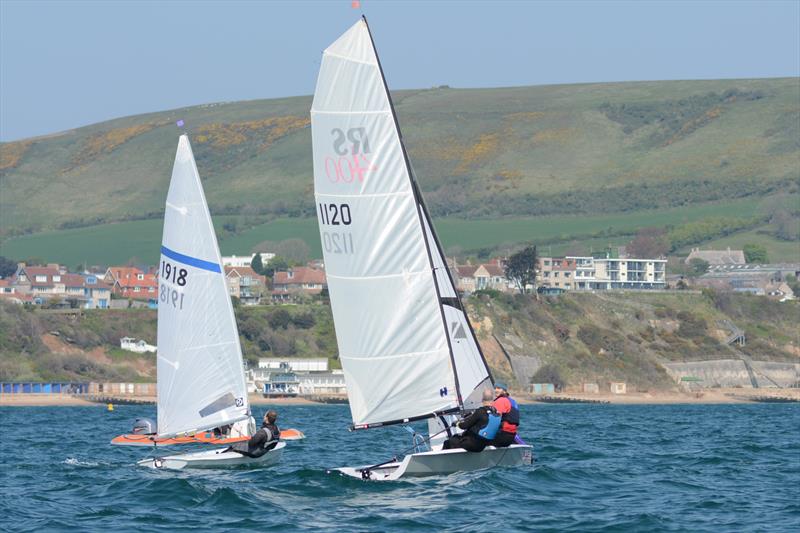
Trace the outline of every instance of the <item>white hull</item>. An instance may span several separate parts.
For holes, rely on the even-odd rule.
[[[276,464],[280,459],[285,443],[279,442],[276,447],[260,457],[256,458],[248,457],[233,451],[224,451],[228,448],[221,448],[207,451],[150,458],[137,462],[139,466],[157,469],[163,469],[178,470],[186,468],[219,468],[269,466]]]
[[[514,444],[506,448],[497,448],[489,446],[479,453],[471,452],[461,449],[437,450],[412,454],[408,455],[401,461],[389,463],[378,467],[372,468],[368,480],[389,481],[399,479],[403,477],[418,477],[449,474],[459,472],[472,471],[497,467],[512,467],[532,464],[532,451],[531,445],[518,445]],[[349,476],[365,480],[362,472],[368,465],[358,467],[344,467],[335,470]]]

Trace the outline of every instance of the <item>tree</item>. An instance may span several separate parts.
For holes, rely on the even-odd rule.
[[[753,244],[746,244],[743,246],[743,250],[745,257],[747,263],[768,263],[768,258],[766,248],[761,245]]]
[[[666,230],[662,228],[644,228],[638,231],[634,239],[626,246],[629,256],[637,258],[655,258],[664,256],[669,251],[670,245]]]
[[[0,256],[0,278],[6,278],[12,275],[16,272],[17,267],[17,263],[12,260],[7,258],[3,256]]]
[[[693,258],[690,262],[690,271],[689,275],[695,277],[700,276],[706,273],[709,267],[709,262],[699,258]]]
[[[800,283],[796,277],[792,274],[788,274],[785,278],[786,283],[788,284],[797,297],[800,293]]]
[[[265,275],[271,278],[274,277],[274,273],[277,271],[286,271],[289,267],[289,262],[285,258],[276,255],[268,262],[267,266],[262,269],[262,275]]]
[[[255,254],[251,262],[251,268],[258,274],[263,275],[264,268],[261,257],[261,253],[255,253]]]
[[[552,364],[545,364],[544,366],[540,367],[534,375],[530,378],[532,383],[552,383],[555,389],[559,391],[562,390],[566,383],[562,377],[559,368]]]
[[[774,215],[770,222],[775,228],[775,236],[779,239],[787,241],[795,241],[800,240],[800,218],[795,217],[786,211],[781,211]]]
[[[536,276],[536,271],[537,253],[536,246],[529,246],[510,256],[505,266],[505,275],[508,280],[513,282],[517,287],[521,294],[526,293],[528,285],[534,286]]]
[[[270,326],[274,329],[282,328],[286,329],[291,322],[292,318],[291,314],[285,309],[280,308],[270,314],[268,319]]]
[[[288,260],[300,264],[304,263],[309,259],[310,253],[310,247],[301,239],[294,238],[278,242],[274,248],[274,253],[284,257]]]

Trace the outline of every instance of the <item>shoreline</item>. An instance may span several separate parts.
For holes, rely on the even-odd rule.
[[[562,393],[536,396],[528,394],[511,394],[521,404],[530,405],[562,402],[567,403],[602,403],[626,405],[715,404],[734,404],[755,403],[754,398],[785,398],[800,402],[800,389],[749,389],[734,388],[730,389],[710,389],[692,392],[634,393],[616,395],[610,394]],[[155,397],[116,397],[100,402],[63,394],[13,394],[1,393],[0,398],[0,407],[63,406],[93,406],[106,407],[108,402],[118,406],[132,400],[140,404],[155,404]],[[271,405],[332,405],[327,403],[299,397],[275,398],[265,398],[260,395],[249,395],[250,405],[260,406]],[[556,401],[541,401],[545,397]]]
[[[116,407],[123,405],[153,405],[157,402],[155,397],[126,396],[106,397],[102,400],[90,400],[86,398],[64,394],[30,393],[18,393],[14,394],[0,393],[0,407],[65,406],[95,406],[106,407],[109,402]],[[251,395],[248,398],[250,405],[328,405],[328,403],[315,401],[305,398],[298,397],[266,398],[260,395]]]
[[[626,405],[639,405],[702,404],[732,404],[757,403],[756,398],[790,399],[794,401],[800,401],[800,389],[759,389],[722,388],[718,389],[708,389],[689,392],[671,392],[614,394],[608,393],[599,394],[579,393],[563,393],[547,395],[539,395],[538,398],[554,398],[569,403],[571,399],[576,403],[584,402],[589,403],[602,403]],[[519,403],[530,404],[557,403],[538,400],[536,395],[520,395],[515,397]]]

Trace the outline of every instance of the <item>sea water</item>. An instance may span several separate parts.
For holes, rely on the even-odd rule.
[[[135,467],[135,461],[151,455],[151,449],[109,446],[110,438],[129,430],[136,416],[156,417],[154,406],[81,407],[0,407],[2,423],[0,529],[15,531],[245,530],[274,531],[645,531],[800,531],[800,404],[739,404],[735,405],[523,405],[521,435],[536,448],[534,465],[392,482],[367,482],[325,472],[332,467],[379,463],[411,446],[411,434],[401,426],[348,433],[349,409],[341,405],[277,406],[280,426],[298,428],[306,433],[306,440],[288,442],[280,465],[263,469],[159,471]],[[267,407],[255,407],[258,418]]]

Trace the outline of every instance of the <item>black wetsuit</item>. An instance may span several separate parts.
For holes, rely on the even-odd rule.
[[[280,429],[275,425],[264,422],[262,426],[248,441],[236,443],[229,447],[229,451],[233,451],[252,458],[256,458],[260,457],[276,446],[280,437]]]
[[[461,448],[471,452],[481,452],[491,442],[476,434],[479,430],[487,425],[489,421],[488,412],[493,408],[485,406],[482,406],[474,411],[470,416],[458,422],[458,427],[464,429],[463,433],[452,436],[445,441],[443,445],[443,449]]]

